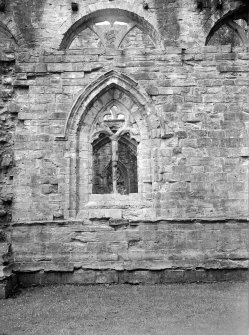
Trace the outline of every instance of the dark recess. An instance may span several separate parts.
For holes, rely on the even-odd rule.
[[[6,5],[5,0],[0,0],[0,11],[4,11],[3,12],[5,11],[5,7]]]
[[[78,3],[72,2],[71,5],[72,12],[73,11],[75,12],[78,11],[79,8]]]

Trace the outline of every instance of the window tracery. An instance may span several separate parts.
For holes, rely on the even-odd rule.
[[[66,32],[59,49],[76,49],[82,46],[87,48],[92,47],[98,47],[102,46],[106,48],[126,48],[130,47],[135,48],[142,48],[146,47],[153,48],[162,44],[158,33],[151,24],[141,17],[129,11],[118,9],[104,9],[92,13],[83,17],[79,20]]]
[[[98,194],[117,193],[121,194],[138,193],[137,163],[137,147],[139,140],[139,133],[135,122],[128,113],[123,113],[123,111],[114,104],[111,108],[109,108],[97,119],[92,136],[93,160],[93,194]]]
[[[16,40],[9,30],[8,29],[4,24],[0,22],[0,50],[14,50],[16,46],[17,45]]]
[[[146,44],[146,47],[154,48],[154,44],[148,35],[144,33],[138,28],[136,26],[135,22],[115,21],[109,18],[109,21],[102,21],[94,23],[89,24],[88,27],[78,34],[70,46],[70,49],[73,49],[86,46],[95,47],[99,47],[103,46],[107,48],[116,48],[123,47],[121,48],[134,47],[140,47]]]

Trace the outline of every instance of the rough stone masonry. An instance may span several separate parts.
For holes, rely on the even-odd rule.
[[[0,297],[7,297],[17,284],[24,285],[58,283],[157,283],[218,280],[246,278],[248,266],[248,172],[249,150],[249,40],[248,30],[249,10],[248,1],[230,0],[79,0],[72,2],[68,0],[1,0],[0,5],[0,264]]]

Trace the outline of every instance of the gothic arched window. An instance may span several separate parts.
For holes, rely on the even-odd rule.
[[[69,116],[65,129],[65,137],[57,137],[58,141],[67,139],[66,168],[68,179],[67,188],[65,194],[65,209],[67,217],[84,218],[97,217],[126,218],[141,215],[148,211],[150,216],[152,205],[152,190],[151,141],[149,123],[149,118],[154,112],[150,99],[145,92],[142,94],[137,83],[126,75],[114,71],[110,71],[97,79],[94,83],[88,86],[78,98]]]
[[[137,163],[137,141],[131,136],[134,131],[132,127],[130,117],[122,113],[116,105],[114,105],[105,112],[103,116],[98,119],[95,128],[92,145],[93,158],[92,189],[92,194],[101,194],[116,193],[123,194],[138,193]]]

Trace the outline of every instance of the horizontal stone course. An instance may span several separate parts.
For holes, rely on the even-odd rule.
[[[243,269],[233,270],[208,270],[202,269],[194,270],[179,270],[150,271],[143,270],[131,271],[120,271],[106,270],[102,271],[84,270],[79,270],[72,273],[58,272],[36,272],[30,273],[22,272],[18,274],[18,280],[21,287],[29,287],[35,285],[73,284],[84,285],[105,284],[103,285],[120,284],[129,284],[133,285],[142,284],[157,284],[180,283],[203,282],[232,281],[247,281],[248,277],[248,271]]]

